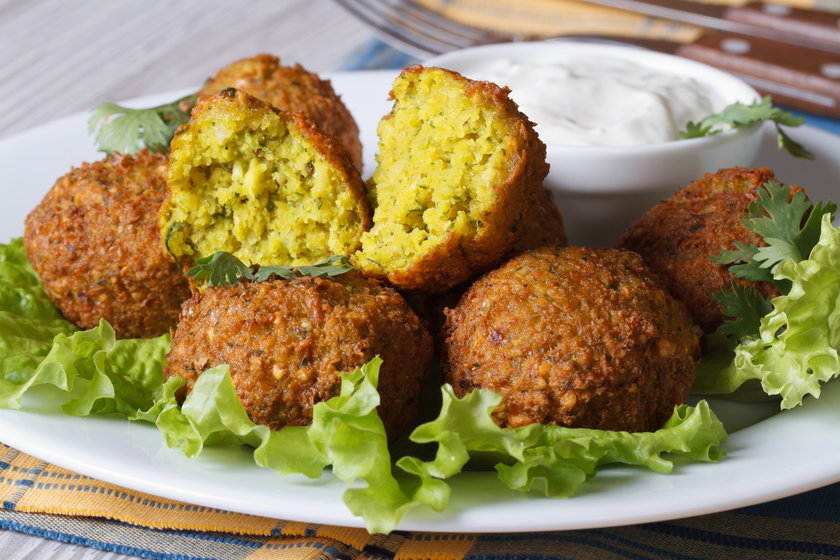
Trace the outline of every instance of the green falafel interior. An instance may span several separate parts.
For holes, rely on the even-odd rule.
[[[43,291],[24,254],[19,239],[0,248],[0,345],[5,351],[0,367],[0,407],[20,408],[26,391],[40,384],[54,387],[50,402],[72,416],[118,414],[128,419],[155,423],[168,445],[194,457],[209,445],[253,446],[255,463],[284,475],[295,473],[317,478],[328,465],[336,477],[349,485],[343,497],[351,512],[363,518],[370,532],[391,532],[407,512],[423,504],[439,511],[445,507],[451,491],[446,479],[460,472],[470,460],[478,457],[494,466],[502,482],[511,489],[568,497],[604,463],[620,463],[643,466],[655,472],[669,472],[674,465],[664,454],[675,454],[697,460],[717,460],[722,453],[716,448],[727,438],[722,426],[706,404],[676,407],[673,417],[657,432],[639,433],[613,432],[536,425],[513,429],[496,427],[489,414],[500,398],[488,390],[478,390],[459,400],[448,385],[442,387],[443,404],[437,418],[416,428],[409,438],[416,444],[437,444],[436,458],[428,462],[408,455],[393,464],[383,424],[377,413],[379,358],[352,372],[342,373],[341,394],[314,406],[312,425],[274,431],[251,422],[237,396],[226,365],[204,371],[181,406],[174,396],[184,379],[175,376],[164,382],[161,371],[170,343],[169,334],[153,339],[115,339],[113,329],[104,321],[94,329],[79,331],[61,318]]]

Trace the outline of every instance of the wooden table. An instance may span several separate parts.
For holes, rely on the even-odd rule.
[[[148,94],[202,85],[204,79],[229,62],[261,52],[275,53],[288,63],[298,62],[308,69],[320,73],[337,70],[371,39],[371,33],[330,0],[179,0],[171,2],[86,0],[0,0],[0,63],[6,83],[0,96],[0,140],[32,127],[91,108],[103,101],[116,101]],[[5,560],[110,560],[137,558],[0,530],[0,559]]]

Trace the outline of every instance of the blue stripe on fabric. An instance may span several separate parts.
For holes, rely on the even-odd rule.
[[[129,554],[153,560],[217,560],[211,557],[188,556],[181,554],[162,553],[123,545],[119,545],[82,537],[75,535],[41,528],[12,521],[0,520],[0,528],[77,545],[90,547],[105,551],[123,554]]]
[[[833,119],[828,117],[820,116],[804,112],[800,112],[789,108],[784,108],[794,115],[803,117],[805,124],[831,132],[840,135],[840,120]]]
[[[527,541],[531,542],[538,540],[561,543],[566,542],[592,547],[610,552],[632,560],[648,560],[650,556],[645,556],[594,540],[565,534],[551,533],[534,533],[536,534],[504,535],[481,534],[476,540],[476,544],[481,543],[512,541]],[[488,559],[499,560],[518,557],[514,555],[468,555],[463,560],[484,560]],[[545,556],[550,559],[555,556]],[[532,557],[529,553],[528,558]],[[688,560],[692,559],[684,557]]]
[[[748,507],[737,510],[732,513],[753,515],[783,519],[821,521],[837,523],[840,515],[840,482],[829,486],[775,501]]]
[[[697,541],[731,548],[764,551],[780,551],[795,552],[805,554],[818,554],[823,556],[840,558],[840,546],[824,543],[816,543],[778,539],[765,539],[735,536],[667,523],[638,525],[638,528],[657,533],[665,534],[688,540]]]
[[[591,530],[587,532],[593,534],[598,534],[603,538],[617,541],[627,546],[634,547],[644,551],[677,560],[702,560],[702,558],[693,556],[687,556],[673,551],[651,546],[635,540],[622,537],[605,530]]]
[[[256,549],[261,548],[264,544],[264,542],[249,540],[227,536],[196,532],[187,531],[167,530],[164,534],[191,538],[197,540],[230,544]]]
[[[324,549],[323,553],[329,555],[336,560],[351,560],[357,556],[355,555],[349,555],[337,548],[333,546],[328,546]]]

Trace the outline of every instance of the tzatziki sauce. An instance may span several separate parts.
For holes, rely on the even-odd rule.
[[[458,70],[467,77],[510,87],[512,98],[528,118],[536,123],[539,136],[546,144],[616,146],[661,143],[678,139],[678,134],[689,121],[698,121],[720,109],[722,104],[711,89],[694,79],[653,69],[620,59],[600,57],[570,57],[565,59],[524,62],[503,59]]]

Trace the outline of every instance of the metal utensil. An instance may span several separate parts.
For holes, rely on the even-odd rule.
[[[584,36],[563,36],[569,39],[628,43],[697,60],[737,75],[749,83],[761,93],[770,95],[778,102],[791,107],[840,119],[840,55],[821,50],[758,37],[726,32],[709,32],[690,43],[628,37]],[[456,49],[491,43],[546,39],[537,36],[480,29],[456,22],[409,0],[334,0],[349,12],[370,26],[386,41],[398,48],[422,58]],[[826,13],[815,12],[824,21]]]
[[[840,55],[840,18],[837,14],[815,10],[799,9],[780,4],[757,2],[750,2],[742,6],[731,6],[703,3],[686,0],[584,0],[588,3],[606,6],[655,17],[696,25],[702,27],[758,38],[799,45]]]

